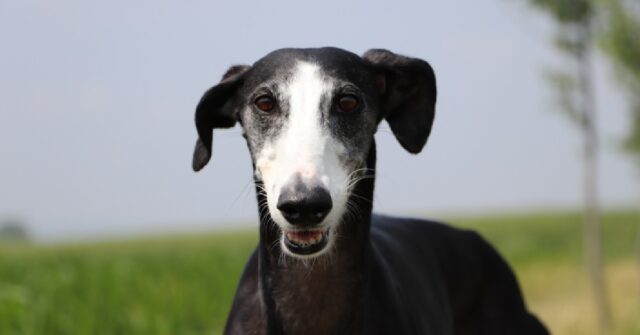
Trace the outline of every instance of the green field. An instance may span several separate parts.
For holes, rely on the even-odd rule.
[[[247,258],[257,239],[257,230],[249,232],[200,234],[191,236],[163,237],[126,241],[47,246],[17,245],[0,245],[0,334],[36,334],[41,335],[74,334],[221,334],[237,281]],[[580,217],[576,214],[556,213],[486,217],[475,219],[464,218],[448,220],[459,226],[471,227],[480,231],[494,244],[516,269],[531,309],[547,323],[554,334],[595,334],[595,323],[587,283],[582,266]],[[616,324],[615,334],[640,334],[640,269],[634,265],[634,242],[640,218],[639,212],[608,212],[604,219],[604,230],[608,285]]]

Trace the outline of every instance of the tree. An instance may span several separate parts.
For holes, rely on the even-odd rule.
[[[611,315],[607,297],[602,257],[602,233],[597,185],[598,149],[598,138],[596,120],[596,107],[591,56],[594,48],[594,30],[596,21],[595,4],[589,0],[528,0],[533,6],[550,14],[558,23],[556,46],[573,65],[569,70],[552,72],[549,77],[558,90],[561,109],[580,130],[582,139],[584,222],[584,241],[585,261],[594,298],[598,324],[601,333],[608,333],[611,326]]]
[[[0,222],[0,242],[23,242],[28,240],[28,233],[25,225],[20,220],[14,219],[7,219]]]
[[[631,114],[630,128],[624,142],[624,148],[635,158],[636,164],[640,169],[640,2],[636,2],[621,0],[600,0],[604,18],[600,38],[600,45],[613,64],[623,85],[627,91]],[[640,269],[640,223],[638,223],[636,238],[636,249],[638,269]]]
[[[599,38],[603,50],[613,64],[623,85],[626,89],[631,110],[631,119],[629,132],[624,142],[624,146],[635,158],[640,168],[640,2],[636,2],[621,0],[600,0],[599,4],[602,12],[601,32]]]

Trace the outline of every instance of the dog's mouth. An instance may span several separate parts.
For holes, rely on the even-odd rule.
[[[328,245],[330,230],[328,229],[297,229],[293,230],[283,231],[283,239],[285,248],[292,253],[298,255],[306,255],[304,256],[312,255],[321,251]]]

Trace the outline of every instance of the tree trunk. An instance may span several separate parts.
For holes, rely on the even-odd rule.
[[[636,228],[635,247],[636,265],[637,269],[637,273],[638,279],[637,278],[638,292],[638,303],[640,306],[640,212],[636,214]],[[639,207],[636,209],[640,209],[640,205]],[[636,189],[640,189],[640,186],[639,188]]]
[[[611,326],[611,317],[606,288],[602,256],[602,232],[598,194],[598,157],[597,153],[598,145],[596,118],[596,104],[593,87],[590,51],[590,27],[588,23],[579,25],[579,50],[577,51],[578,65],[579,86],[582,103],[583,121],[582,125],[584,146],[583,150],[584,214],[584,237],[585,259],[596,310],[599,329],[601,334],[609,334]]]
[[[638,271],[637,270],[638,278],[638,293],[639,291],[638,300],[639,305],[640,303],[640,214],[638,214],[638,219],[636,231],[636,239],[635,243],[636,255],[636,263]]]

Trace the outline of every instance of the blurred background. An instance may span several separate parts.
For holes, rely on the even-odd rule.
[[[249,156],[238,128],[215,132],[212,163],[198,175],[189,168],[195,139],[194,108],[203,92],[215,84],[230,65],[249,64],[277,48],[335,46],[361,54],[369,48],[382,48],[429,61],[436,73],[439,92],[435,128],[424,152],[414,157],[401,149],[385,123],[377,133],[378,167],[374,207],[377,212],[433,218],[481,231],[514,266],[531,310],[556,334],[640,334],[640,36],[640,4],[633,0],[503,0],[434,2],[422,1],[245,1],[225,2],[112,1],[108,2],[11,0],[0,2],[0,334],[218,334],[222,330],[240,272],[257,239],[257,213]]]

